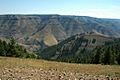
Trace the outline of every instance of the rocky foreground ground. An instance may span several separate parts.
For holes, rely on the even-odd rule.
[[[113,66],[113,68],[110,66],[103,66],[107,69],[105,69],[106,70],[104,73],[104,70],[102,71],[101,69],[99,66],[98,69],[96,69],[91,68],[91,66],[92,66],[95,67],[96,65],[94,66],[95,65],[90,65],[90,66],[90,67],[84,68],[89,65],[83,65],[83,67],[82,68],[80,64],[78,67],[78,64],[71,64],[71,65],[64,63],[51,62],[43,61],[30,60],[14,59],[3,58],[1,59],[0,60],[0,80],[120,80],[120,76],[119,69],[120,71],[120,66]],[[108,72],[110,74],[105,74]],[[103,70],[105,68],[102,68]],[[90,73],[91,70],[91,75]],[[95,73],[97,74],[92,74]],[[99,70],[97,71],[95,70]],[[99,71],[100,69],[101,71]],[[108,69],[109,68],[111,69]],[[104,74],[101,74],[102,73]]]
[[[5,68],[1,70],[0,73],[0,80],[120,80],[120,77],[113,77],[102,75],[96,76],[98,75],[92,75],[80,73],[63,72],[62,72],[55,70],[50,69],[50,70],[37,69],[33,69],[17,68],[13,68],[11,69]]]

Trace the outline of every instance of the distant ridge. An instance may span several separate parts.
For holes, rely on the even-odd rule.
[[[86,16],[75,16],[65,15],[51,14],[47,15],[47,14],[40,15],[34,14],[35,15],[30,14],[26,15],[27,14],[22,15],[22,14],[7,14],[5,15],[0,15],[0,38],[4,38],[7,39],[11,37],[11,36],[15,37],[16,40],[21,44],[25,45],[28,49],[33,51],[40,50],[40,51],[47,47],[55,45],[62,41],[74,35],[88,32],[92,32],[92,31],[98,34],[107,36],[112,37],[120,38],[120,19],[107,19],[97,18]],[[48,38],[50,39],[48,40],[47,42],[47,46],[44,40],[46,40],[46,37],[49,35],[48,34],[53,36]],[[52,41],[48,41],[50,40]],[[50,42],[54,42],[52,43]],[[49,46],[48,44],[49,42]],[[55,42],[55,44],[54,43]]]

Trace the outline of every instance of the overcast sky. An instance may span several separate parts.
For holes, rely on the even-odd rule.
[[[119,18],[120,20],[120,0],[0,0],[0,14],[52,14],[69,15],[74,15],[85,16],[89,16],[101,18]]]

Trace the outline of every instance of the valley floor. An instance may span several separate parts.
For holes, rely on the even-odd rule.
[[[12,58],[4,57],[0,57],[0,80],[91,80],[110,80],[120,80],[120,66],[118,65],[103,65],[83,64],[74,64],[58,62],[50,61],[41,60],[27,59]]]

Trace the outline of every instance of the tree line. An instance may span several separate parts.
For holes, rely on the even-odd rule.
[[[80,51],[79,55],[75,56],[76,55],[67,55],[66,57],[64,56],[56,60],[61,61],[72,63],[79,63],[94,64],[106,64],[104,65],[119,64],[120,66],[120,41],[112,41],[114,42],[106,43],[106,44],[102,46],[98,46],[94,49],[92,51],[88,52],[84,49],[84,52],[82,49],[81,52]]]
[[[10,57],[14,57],[27,58],[37,58],[38,56],[36,54],[29,52],[22,46],[17,43],[14,38],[12,38],[7,42],[5,41],[0,39],[0,56]]]
[[[105,46],[96,47],[95,51],[93,51],[93,52],[92,55],[93,53],[92,61],[90,62],[97,64],[101,64],[99,63],[104,64],[120,64],[120,42],[118,41],[117,43],[116,41],[114,42],[113,43],[104,45]]]

